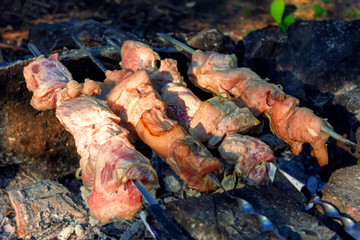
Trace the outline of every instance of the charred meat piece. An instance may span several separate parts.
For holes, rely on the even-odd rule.
[[[250,183],[264,183],[269,182],[268,171],[266,164],[268,161],[275,162],[275,157],[270,147],[260,140],[256,138],[249,136],[242,135],[235,133],[228,133],[221,144],[218,149],[223,159],[224,159],[230,164],[235,164],[235,170],[239,176],[249,180]]]
[[[222,60],[218,65],[212,60],[217,58],[212,55],[223,55],[211,52],[206,53],[198,50],[193,55],[192,63],[188,72],[190,81],[197,86],[202,88],[215,94],[225,93],[229,96],[233,96],[237,99],[240,106],[247,106],[256,117],[262,113],[270,120],[272,131],[291,146],[293,154],[298,155],[302,148],[303,143],[310,143],[313,148],[313,153],[321,166],[328,165],[328,160],[326,142],[329,136],[320,131],[321,125],[325,124],[321,118],[315,116],[311,110],[298,107],[298,100],[285,94],[282,90],[275,85],[268,83],[248,68],[230,68],[231,64],[223,64]],[[224,59],[224,55],[218,59]],[[330,129],[332,127],[327,124]]]

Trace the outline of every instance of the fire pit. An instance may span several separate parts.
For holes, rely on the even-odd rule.
[[[132,221],[116,219],[105,225],[90,217],[86,200],[89,193],[75,177],[74,173],[78,167],[79,158],[73,138],[58,121],[53,110],[40,112],[32,108],[29,103],[32,95],[27,89],[22,73],[23,69],[32,60],[22,60],[2,67],[0,71],[1,79],[1,120],[0,130],[3,134],[0,142],[3,188],[8,190],[1,192],[4,213],[1,217],[3,237],[14,237],[15,225],[18,237],[77,239],[105,238],[109,237],[125,239],[142,238],[152,238],[161,227],[158,221],[148,214],[149,206],[145,200],[142,208]],[[313,72],[304,70],[300,59],[308,59],[295,52],[296,47],[310,48],[306,41],[301,45],[294,40],[301,30],[315,32],[328,26],[348,28],[357,27],[357,22],[346,23],[329,21],[321,23],[313,22],[302,22],[290,28],[287,37],[275,27],[266,28],[248,35],[243,41],[236,44],[217,30],[205,31],[190,40],[193,48],[238,54],[240,65],[250,67],[262,77],[284,86],[284,91],[301,99],[301,104],[308,107],[332,124],[336,132],[344,134],[355,143],[357,136],[358,118],[357,83],[356,70],[347,65],[342,66],[350,80],[340,84],[326,84],[322,81],[327,75],[321,75],[317,82],[310,76],[319,69],[314,68]],[[160,188],[150,191],[153,195],[192,237],[198,239],[278,239],[274,233],[263,231],[255,217],[240,210],[238,204],[220,189],[214,194],[202,194],[188,187],[169,166],[141,141],[136,141],[133,146],[149,159],[159,178]],[[250,133],[268,144],[274,152],[278,166],[307,185],[312,190],[317,192],[323,190],[324,199],[334,203],[348,216],[359,222],[359,202],[350,200],[357,196],[359,181],[355,180],[354,187],[344,192],[338,191],[337,181],[346,186],[351,179],[342,180],[348,176],[358,179],[357,150],[332,139],[328,140],[329,165],[322,168],[310,154],[311,147],[307,145],[299,156],[293,156],[288,146],[270,132],[268,121],[262,119],[262,124]],[[297,199],[279,186],[263,185],[250,185],[237,176],[233,167],[225,165],[222,183],[226,190],[250,203],[257,213],[268,217],[286,239],[316,239],[320,236],[326,240],[335,236],[345,239],[350,237],[339,222],[325,216],[320,208],[305,212],[300,210]],[[75,79],[81,82],[88,77],[101,82],[104,78],[103,74],[76,45],[71,39],[71,33],[76,32],[79,38],[108,69],[119,69],[120,51],[106,43],[106,37],[114,39],[121,45],[125,40],[141,40],[133,34],[117,30],[94,21],[70,21],[51,25],[43,24],[30,30],[30,37],[45,55],[53,50],[52,42],[55,38],[58,46],[61,42],[60,60],[69,70]],[[148,40],[150,45],[160,56],[176,59],[181,73],[187,80],[186,73],[190,60],[188,55],[154,37]],[[207,99],[211,96],[188,83],[189,88],[201,99]],[[219,152],[211,150],[214,156],[221,158]],[[335,171],[346,167],[347,173]],[[51,32],[49,39],[43,36]],[[335,67],[334,62],[329,61],[329,65]],[[347,62],[356,61],[355,56]],[[325,63],[318,68],[324,69]]]

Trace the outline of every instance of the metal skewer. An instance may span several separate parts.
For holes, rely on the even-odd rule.
[[[182,49],[192,55],[195,51],[191,48],[177,40],[164,33],[157,33],[157,35],[169,42]],[[358,145],[342,136],[338,134],[331,129],[325,126],[321,126],[321,130],[325,133],[337,140],[350,145],[356,148]]]
[[[93,56],[90,52],[83,44],[83,43],[80,42],[74,34],[73,32],[72,35],[71,33],[72,37],[72,38],[78,45],[91,59],[104,73],[108,70],[95,58]]]
[[[237,201],[240,211],[251,215],[255,216],[261,229],[266,232],[267,231],[273,232],[275,235],[281,239],[287,239],[282,236],[279,233],[277,228],[266,216],[256,213],[252,205],[247,201],[246,200],[236,196],[232,194],[225,189],[217,178],[216,176],[211,173],[207,174],[207,175],[217,186],[223,190],[225,194],[226,194],[231,198]]]
[[[111,45],[117,49],[119,50],[120,53],[121,51],[121,46],[120,46],[112,40],[110,38],[106,37],[106,41]]]
[[[30,43],[28,43],[28,48],[32,53],[35,57],[38,57],[42,55],[42,54],[39,50],[34,44]]]

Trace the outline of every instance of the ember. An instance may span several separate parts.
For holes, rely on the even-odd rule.
[[[358,228],[360,207],[354,199],[358,194],[355,181],[353,189],[345,185],[359,178],[356,164],[359,148],[354,142],[359,124],[357,108],[349,106],[355,101],[352,94],[358,87],[356,81],[342,85],[341,90],[328,90],[335,96],[317,91],[318,84],[304,85],[309,82],[297,66],[302,64],[296,54],[290,58],[296,70],[292,74],[273,74],[289,67],[284,64],[285,55],[296,50],[296,46],[286,41],[293,41],[295,33],[306,26],[321,26],[318,22],[297,23],[289,27],[288,34],[278,38],[272,37],[271,27],[254,32],[237,43],[218,30],[203,31],[196,35],[174,33],[169,34],[191,45],[184,54],[179,47],[170,45],[154,32],[139,36],[139,28],[134,28],[131,33],[91,20],[71,20],[52,24],[41,24],[32,28],[29,35],[19,34],[1,34],[8,37],[29,38],[48,56],[12,63],[0,69],[0,130],[3,134],[0,140],[0,203],[0,229],[2,238],[22,238],[99,239],[107,238],[140,239],[170,237],[189,239],[296,239],[323,238],[360,239]],[[323,23],[341,28],[357,26],[358,22],[329,21]],[[72,36],[77,36],[88,48],[85,53],[77,48]],[[322,209],[321,195],[332,210]],[[259,55],[266,63],[263,69],[257,65]],[[89,60],[89,56],[99,61],[100,70]],[[352,99],[341,107],[335,104],[346,98]],[[335,82],[336,71],[321,67],[321,71],[330,71]],[[337,181],[343,185],[343,191],[337,191]],[[167,2],[157,8],[163,10],[169,7]],[[265,39],[266,44],[258,44],[259,39]],[[55,46],[57,53],[50,54]],[[353,43],[345,43],[352,49]],[[13,51],[25,51],[23,47]],[[336,117],[341,112],[342,120]]]

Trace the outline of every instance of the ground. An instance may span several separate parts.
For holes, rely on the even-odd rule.
[[[215,27],[236,40],[241,40],[248,32],[265,27],[271,24],[276,24],[270,13],[270,6],[273,0],[200,0],[196,1],[164,0],[136,0],[132,1],[110,0],[99,1],[93,0],[80,0],[75,2],[70,0],[4,0],[0,8],[1,15],[0,20],[0,63],[9,62],[22,59],[24,55],[30,54],[26,46],[28,42],[28,31],[30,27],[41,22],[53,22],[67,20],[71,18],[88,19],[94,19],[122,29],[131,31],[143,38],[153,38],[156,32],[172,32],[185,33],[198,32],[204,29]],[[285,14],[293,11],[296,19],[335,19],[352,20],[360,17],[360,2],[353,0],[348,1],[334,0],[285,0],[286,7]]]

